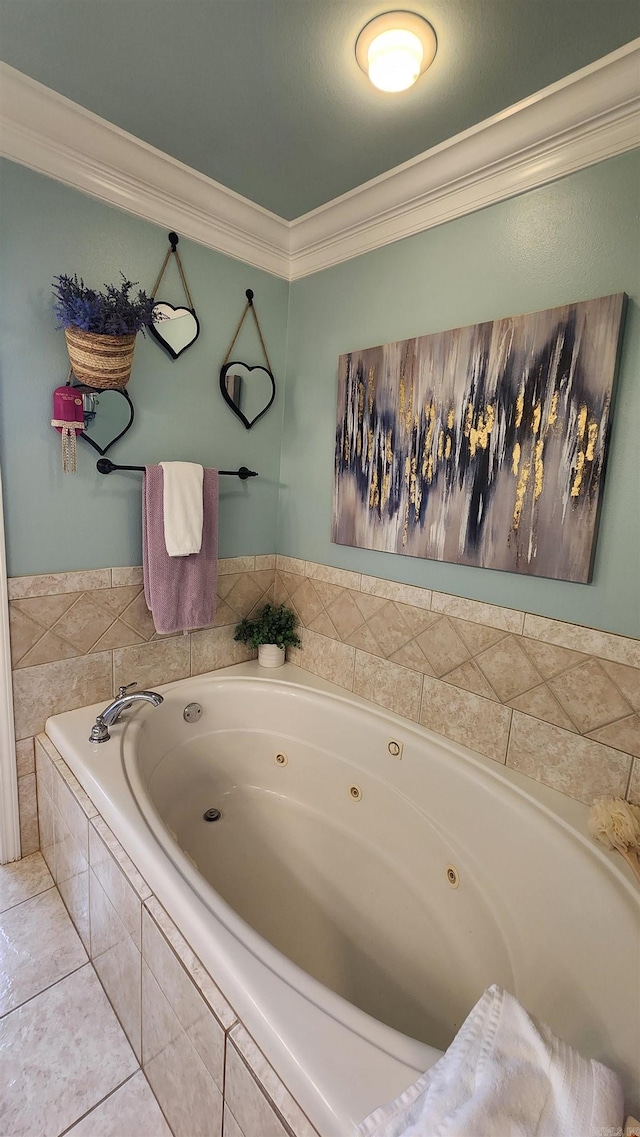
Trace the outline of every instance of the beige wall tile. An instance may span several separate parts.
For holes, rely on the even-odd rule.
[[[364,617],[354,600],[355,593],[347,589],[343,589],[338,596],[327,608],[327,613],[340,638],[344,640],[364,623]]]
[[[386,658],[388,653],[376,637],[368,624],[364,623],[350,635],[346,637],[346,642],[356,648],[366,652]],[[403,646],[394,656],[399,663],[403,664],[407,661],[400,657],[402,652],[409,649],[412,645],[411,643]],[[312,630],[322,631],[322,628],[316,628],[315,621]],[[409,666],[417,666],[412,662],[407,664]],[[334,638],[339,639],[337,632]],[[421,670],[418,666],[416,669]]]
[[[308,624],[310,630],[333,639],[339,640],[342,638],[335,627],[326,611],[323,611]],[[350,637],[345,637],[348,642],[352,642]]]
[[[143,585],[143,570],[142,566],[126,566],[124,567],[112,568],[111,572],[112,576],[112,585],[114,588],[122,586],[139,585]]]
[[[181,962],[151,916],[146,907],[143,913],[143,958],[163,993],[178,1022],[221,1092],[223,1088],[225,1031],[183,967]]]
[[[541,684],[509,701],[509,705],[522,712],[573,732],[577,729],[569,717],[559,704],[546,684]]]
[[[549,680],[549,687],[581,733],[586,733],[630,714],[631,708],[596,660],[592,659]]]
[[[640,668],[640,641],[611,633],[533,615],[525,614],[524,635],[573,650],[597,656],[611,661]]]
[[[18,797],[20,830],[21,856],[25,857],[37,851],[40,845],[37,809],[36,776],[32,773],[18,778]]]
[[[290,1137],[281,1117],[275,1109],[272,1103],[258,1085],[231,1040],[227,1047],[225,1077],[225,1103],[237,1121],[244,1137]]]
[[[233,573],[241,573],[252,572],[255,566],[255,558],[252,554],[251,556],[243,556],[228,558],[219,558],[217,564],[217,569],[218,575],[227,575]]]
[[[95,651],[112,650],[116,648],[125,647],[144,642],[144,639],[139,634],[126,624],[120,620],[116,620],[107,630],[94,645]]]
[[[261,555],[256,555],[254,559],[255,563],[254,565],[255,571],[266,570],[275,570],[276,564],[276,554],[263,554]]]
[[[17,772],[18,778],[35,772],[35,765],[34,742],[34,738],[27,738],[16,742],[16,752]]]
[[[223,1028],[228,1031],[237,1021],[236,1014],[220,990],[209,975],[176,926],[164,910],[156,898],[153,896],[145,901],[145,908],[181,963],[187,973]]]
[[[632,667],[601,660],[601,665],[609,678],[613,680],[631,707],[636,711],[640,711],[640,668]]]
[[[279,1113],[297,1137],[317,1137],[317,1132],[267,1060],[242,1024],[240,1023],[233,1030],[231,1034],[232,1043],[269,1099],[276,1107]]]
[[[264,589],[258,581],[255,573],[243,573],[225,597],[226,603],[237,613],[236,619],[243,618],[251,614],[255,607],[264,603]]]
[[[223,1114],[223,1128],[222,1137],[244,1137],[244,1135],[230,1110],[225,1104]]]
[[[190,672],[190,647],[189,636],[182,636],[114,650],[113,654],[114,684],[115,688],[136,681],[140,688],[149,688],[187,677]]]
[[[356,651],[353,689],[355,693],[414,721],[419,721],[422,689],[422,676],[417,672],[360,651]]]
[[[361,592],[406,604],[427,610],[431,608],[432,595],[431,590],[370,576],[362,575],[361,580]]]
[[[509,635],[490,648],[475,657],[476,663],[501,701],[507,701],[539,684],[541,677],[520,645],[518,636]]]
[[[322,564],[306,561],[305,564],[305,572],[308,577],[332,584],[342,587],[360,590],[361,574],[359,573]]]
[[[38,787],[38,792],[42,787],[52,798],[53,792],[53,784],[52,780],[53,770],[52,761],[47,749],[43,744],[43,741],[46,736],[40,735],[35,740],[35,758]]]
[[[633,763],[632,771],[629,783],[628,793],[627,795],[629,800],[635,804],[640,805],[640,759],[636,758]]]
[[[624,796],[631,766],[631,757],[595,741],[587,739],[514,710],[507,760],[507,765],[589,805],[597,795]]]
[[[44,728],[45,721],[51,715],[109,699],[112,694],[112,654],[106,652],[84,657],[44,664],[16,671],[13,676],[16,737],[20,739],[40,733]]]
[[[143,897],[127,878],[98,831],[98,827],[104,826],[103,819],[99,818],[90,826],[89,835],[91,871],[100,884],[105,894],[120,920],[123,926],[137,948],[141,950],[141,912],[142,898],[147,898],[151,892],[130,861],[131,867],[142,885]],[[129,860],[122,849],[122,857]]]
[[[222,1122],[222,1093],[171,1007],[167,998],[147,964],[143,960],[142,978],[143,1069],[175,1137],[190,1137],[220,1134]]]
[[[586,661],[586,656],[582,653],[574,651],[541,641],[528,638],[523,636],[520,641],[521,645],[537,670],[544,679],[549,679],[572,667]]]
[[[418,637],[418,642],[429,662],[436,676],[441,676],[453,670],[458,668],[470,658],[470,653],[456,630],[455,624],[447,617],[443,616]]]
[[[480,624],[476,624],[460,619],[454,620],[456,630],[473,656],[486,649],[505,638],[505,633],[498,629],[490,628]]]
[[[39,772],[37,778],[37,797],[38,819],[40,838],[40,851],[52,877],[55,881],[56,870],[55,857],[55,818],[56,810],[51,797],[42,787]]]
[[[510,709],[472,693],[455,688],[443,681],[425,676],[424,682],[420,720],[422,724],[451,739],[502,763],[505,759],[512,713]]]
[[[232,626],[211,629],[192,633],[191,638],[191,674],[196,675],[249,660],[256,657],[256,651],[242,643],[233,641],[234,630]]]
[[[82,596],[81,591],[61,594],[28,598],[12,601],[10,605],[11,610],[18,610],[26,615],[32,620],[46,628],[51,628],[70,607]],[[109,595],[111,590],[103,589],[104,595]]]
[[[51,631],[46,631],[31,650],[24,655],[16,666],[21,668],[34,666],[76,657],[82,655],[82,650]]]
[[[127,931],[92,869],[90,874],[90,955],[94,967],[138,1060],[142,1058],[141,1021],[141,952]]]
[[[100,605],[89,594],[84,593],[63,615],[54,626],[53,632],[71,644],[82,653],[88,652],[113,621],[113,614]]]
[[[8,579],[8,594],[10,600],[63,593],[88,591],[93,589],[110,588],[112,581],[112,569],[96,569],[30,576],[13,577]]]
[[[45,630],[40,624],[35,622],[12,603],[9,607],[10,646],[12,666],[15,667],[19,662],[38,642],[45,634]]]
[[[145,640],[151,639],[155,634],[155,627],[151,613],[148,608],[143,591],[139,592],[135,598],[125,607],[120,616],[121,621],[129,626]]]
[[[412,640],[404,645],[390,656],[392,661],[420,672],[424,674],[433,675],[433,669],[425,655],[417,640]],[[362,646],[365,651],[370,650],[365,643],[360,644],[353,641],[357,647]],[[374,654],[386,654],[379,648],[374,650]]]
[[[308,627],[323,610],[324,605],[311,580],[304,578],[290,595],[289,604],[294,610],[301,623]]]
[[[278,554],[276,556],[276,568],[290,574],[302,575],[306,575],[306,562],[307,561]]]
[[[302,649],[287,649],[287,655],[291,662],[315,674],[349,690],[353,690],[353,678],[355,655],[355,648],[302,628],[300,634]]]
[[[524,613],[520,611],[509,609],[483,602],[433,591],[431,606],[433,610],[470,622],[477,623],[508,632],[522,633],[524,621]]]
[[[403,604],[387,601],[384,606],[371,616],[367,622],[368,627],[375,637],[383,653],[389,657],[414,638],[414,626],[411,619],[407,619],[406,613],[413,611]]]
[[[93,836],[90,829],[90,853],[91,865],[107,892],[112,902],[118,908],[117,894],[108,883],[109,877],[100,869],[98,862],[106,858],[106,849],[135,893],[142,901],[150,896],[151,892],[146,882],[102,817],[98,815],[92,819],[91,827],[95,832]],[[95,841],[95,834],[101,839],[98,845]],[[122,916],[126,924],[126,919]]]
[[[119,616],[132,601],[143,594],[139,584],[124,585],[102,590],[95,590],[90,594],[91,598],[114,617]]]
[[[500,701],[474,660],[469,660],[465,663],[446,674],[446,682],[494,701]]]
[[[633,715],[590,732],[588,736],[604,744],[634,755],[640,758],[640,716]]]

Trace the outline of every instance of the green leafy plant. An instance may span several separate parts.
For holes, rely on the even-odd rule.
[[[301,640],[295,631],[296,621],[295,613],[283,605],[275,606],[268,604],[254,617],[250,618],[246,617],[236,626],[234,640],[251,645],[254,649],[265,644],[274,644],[280,647],[293,646],[300,646]]]

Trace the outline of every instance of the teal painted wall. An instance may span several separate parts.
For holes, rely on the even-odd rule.
[[[281,553],[631,635],[640,634],[639,566],[640,562],[640,375],[640,269],[638,211],[640,151],[589,168],[554,184],[491,207],[294,283],[291,289],[278,539],[277,548]],[[626,291],[630,297],[592,585],[580,585],[339,546],[330,542],[338,355],[351,350],[617,292]]]
[[[119,281],[120,270],[150,292],[167,248],[167,232],[6,160],[1,165],[0,255],[2,259],[0,314],[2,373],[0,389],[0,458],[3,473],[8,572],[14,575],[141,563],[141,475],[115,473],[106,477],[95,472],[97,453],[80,441],[77,475],[62,474],[59,437],[50,426],[52,389],[65,382],[68,364],[63,333],[56,328],[51,308],[51,279],[60,272],[77,273],[93,286]],[[153,339],[138,337],[132,375],[128,389],[136,409],[134,426],[109,455],[116,463],[145,464],[165,459],[195,461],[222,469],[246,465],[259,471],[260,477],[244,483],[232,478],[221,479],[219,543],[220,556],[273,552],[275,548],[283,393],[282,382],[271,412],[249,432],[224,403],[218,387],[218,372],[245,302],[245,288],[254,288],[258,313],[276,377],[283,378],[289,284],[265,273],[185,240],[178,246],[202,329],[198,341],[176,362],[171,361]],[[241,358],[260,363],[263,355],[251,320],[237,343]],[[159,296],[177,305],[185,302],[177,268],[170,263]]]

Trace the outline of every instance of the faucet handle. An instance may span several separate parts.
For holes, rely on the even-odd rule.
[[[138,686],[138,682],[135,681],[127,685],[119,687],[118,698],[122,698],[128,691]]]

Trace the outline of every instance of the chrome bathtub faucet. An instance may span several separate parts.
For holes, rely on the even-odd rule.
[[[89,741],[99,743],[107,741],[110,737],[108,727],[117,721],[124,710],[131,706],[134,702],[141,701],[147,702],[154,706],[159,706],[164,700],[159,693],[151,691],[145,691],[130,693],[131,689],[137,686],[137,681],[125,686],[121,686],[117,696],[105,709],[102,713],[98,715],[89,737]]]

